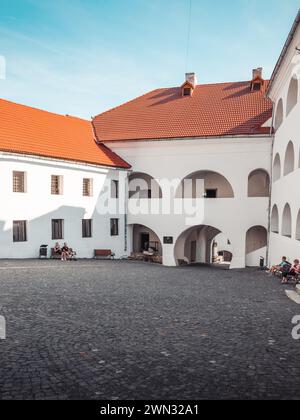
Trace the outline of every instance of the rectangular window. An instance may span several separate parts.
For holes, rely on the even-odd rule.
[[[26,242],[27,240],[27,222],[25,221],[14,221],[13,224],[13,242]]]
[[[93,195],[93,180],[91,179],[84,178],[83,181],[83,196],[88,197],[92,197]]]
[[[111,219],[111,236],[119,236],[119,219]]]
[[[26,181],[25,183],[26,176],[25,172],[14,171],[13,174],[13,192],[18,193],[25,193],[26,191]]]
[[[64,229],[64,220],[60,219],[53,219],[52,222],[52,240],[62,240],[64,236],[63,227]]]
[[[63,193],[63,176],[52,175],[51,178],[51,194],[54,195],[62,195]]]
[[[115,180],[112,180],[111,187],[111,198],[114,199],[118,199],[119,197],[119,181]]]
[[[92,238],[92,220],[90,219],[85,219],[83,220],[82,221],[82,237],[85,238]]]

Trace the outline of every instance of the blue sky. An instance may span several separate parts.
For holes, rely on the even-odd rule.
[[[270,76],[299,7],[299,0],[209,0],[193,0],[189,62],[186,64],[189,5],[189,0],[1,0],[0,23],[0,55],[5,56],[7,64],[7,79],[0,81],[0,97],[55,112],[88,118],[153,89],[179,85],[183,82],[185,70],[197,72],[199,83],[248,80],[253,67],[264,66],[266,78]]]

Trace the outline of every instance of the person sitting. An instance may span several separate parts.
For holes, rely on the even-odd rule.
[[[53,250],[54,254],[61,255],[62,255],[62,250],[60,244],[57,242],[54,247]]]
[[[280,264],[278,265],[272,266],[268,272],[268,273],[273,274],[274,274],[279,271],[282,272],[285,270],[286,266],[290,265],[288,261],[287,262],[287,257],[282,257],[282,260]]]
[[[67,261],[68,257],[69,259],[70,253],[70,249],[67,244],[68,243],[64,243],[64,245],[62,249],[62,256],[61,260],[63,261]]]
[[[300,275],[300,261],[297,259],[296,259],[293,264],[289,271],[285,272],[283,275],[283,277],[282,284],[286,284],[288,283],[288,279],[289,277],[293,277],[298,276],[299,273]]]

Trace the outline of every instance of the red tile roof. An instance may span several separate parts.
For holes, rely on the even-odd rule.
[[[25,154],[54,158],[111,167],[129,168],[131,166],[104,145],[98,145],[94,139],[94,136],[92,124],[88,121],[73,117],[59,115],[17,104],[4,100],[0,99],[0,151],[2,151]]]
[[[103,142],[154,139],[208,137],[266,134],[270,132],[270,128],[263,128],[262,125],[272,117],[272,102],[266,98],[264,92],[250,91],[250,82],[240,82],[238,83],[228,83],[204,85],[197,86],[192,97],[182,97],[181,88],[169,88],[156,90],[134,100],[95,117],[93,122],[98,140]]]

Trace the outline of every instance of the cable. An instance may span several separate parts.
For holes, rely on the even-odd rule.
[[[192,24],[191,26],[192,18],[192,0],[188,0],[189,2],[189,8],[188,25],[187,43],[186,58],[186,73],[188,70],[189,61],[190,47],[191,34],[191,30]]]

